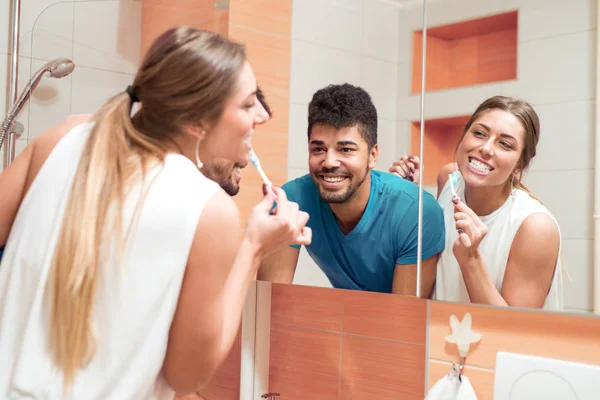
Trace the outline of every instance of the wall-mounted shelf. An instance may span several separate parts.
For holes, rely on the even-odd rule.
[[[435,185],[437,181],[437,175],[441,167],[449,163],[454,161],[454,156],[455,150],[465,126],[469,119],[470,115],[425,120],[424,139],[424,157],[426,166],[423,181],[423,185]],[[411,155],[419,155],[420,137],[420,121],[414,121],[411,125]]]
[[[427,32],[426,67],[426,91],[430,91],[474,85],[516,79],[517,61],[517,37],[518,11],[504,13],[437,27],[428,28]],[[416,31],[413,35],[413,53],[412,94],[420,93],[421,85],[422,31]]]

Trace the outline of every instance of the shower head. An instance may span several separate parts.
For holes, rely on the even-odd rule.
[[[13,105],[7,117],[5,118],[13,120],[14,119],[46,73],[53,78],[64,78],[73,72],[75,65],[71,60],[64,58],[57,58],[47,63],[43,66],[34,74],[16,102]]]
[[[73,72],[75,65],[71,60],[64,58],[58,58],[50,62],[45,66],[47,67],[51,77],[56,78],[62,78],[67,76]]]
[[[1,149],[5,137],[13,127],[13,123],[15,119],[45,74],[48,73],[51,78],[64,78],[73,72],[75,65],[70,59],[62,58],[57,58],[47,63],[34,74],[16,102],[12,106],[4,120],[0,126],[0,147]]]

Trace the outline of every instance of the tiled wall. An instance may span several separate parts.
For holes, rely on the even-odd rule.
[[[293,285],[273,284],[271,300],[271,331],[269,391],[281,393],[281,400],[330,399],[417,399],[422,400],[425,387],[426,302],[401,296]]]
[[[450,371],[452,361],[458,361],[456,346],[447,344],[443,338],[450,333],[449,324],[449,315],[454,314],[461,320],[467,311],[472,315],[473,323],[472,329],[483,335],[481,341],[473,347],[469,355],[463,372],[472,383],[479,400],[493,400],[494,370],[497,352],[503,351],[584,363],[600,365],[600,319],[586,316],[577,316],[460,305],[430,301],[429,322],[429,387]]]
[[[281,393],[281,400],[314,398],[325,399],[423,399],[425,392],[450,370],[452,361],[459,361],[456,346],[445,342],[445,336],[451,333],[449,321],[450,315],[455,314],[461,320],[468,311],[472,316],[472,329],[484,335],[479,343],[472,346],[463,373],[469,378],[480,400],[492,400],[496,352],[501,351],[600,365],[600,318],[446,303],[394,295],[293,285],[272,284],[271,289],[271,332],[269,382],[269,390]]]
[[[273,183],[280,186],[286,181],[286,175],[288,138],[287,134],[289,121],[292,4],[292,0],[230,0],[229,37],[246,45],[248,58],[253,68],[259,84],[273,113],[271,120],[267,123],[258,127],[252,141],[253,148],[260,159],[262,167]],[[234,198],[240,209],[244,222],[252,207],[262,201],[262,180],[254,167],[250,166],[243,170],[244,177],[239,194]]]
[[[181,25],[187,25],[202,29],[206,29],[223,35],[228,37],[229,19],[229,9],[225,8],[215,8],[212,1],[177,1],[155,0],[143,0],[141,49],[144,54],[155,38],[170,28]]]
[[[596,78],[595,73],[596,47],[596,0],[572,0],[567,8],[563,0],[487,0],[483,1],[461,0],[439,0],[428,4],[428,26],[439,26],[489,15],[518,10],[517,76],[516,80],[429,92],[425,95],[425,119],[471,114],[484,99],[499,94],[521,97],[531,102],[541,118],[541,136],[537,153],[525,182],[558,219],[562,235],[563,254],[571,279],[565,283],[565,304],[567,308],[579,310],[592,310],[592,244],[594,116]],[[418,110],[419,98],[408,98],[407,111]],[[569,182],[570,191],[556,191],[556,182]]]
[[[141,17],[141,0],[100,0],[92,1],[22,0],[21,15],[19,74],[19,92],[23,89],[32,74],[47,62],[58,57],[72,58],[76,65],[74,72],[68,77],[61,79],[44,78],[34,93],[30,102],[19,115],[18,120],[25,125],[25,132],[17,142],[17,152],[21,151],[29,141],[51,126],[73,113],[92,113],[111,96],[124,89],[132,80],[138,64],[140,55]],[[6,99],[10,45],[9,28],[10,24],[9,1],[4,1],[0,6],[0,57],[0,107],[3,119],[6,106]]]
[[[565,304],[571,310],[592,310],[592,216],[595,83],[596,27],[596,0],[572,0],[567,8],[562,0],[440,0],[428,2],[428,27],[439,26],[501,13],[518,10],[517,75],[516,80],[428,92],[425,97],[425,119],[431,119],[471,114],[484,99],[499,94],[521,97],[531,102],[541,117],[542,131],[537,155],[525,181],[556,217],[561,227],[564,258],[572,280],[566,283]],[[377,168],[386,170],[391,161],[410,151],[410,121],[419,121],[420,95],[411,95],[412,51],[412,32],[422,29],[421,7],[396,8],[391,2],[375,0],[303,0],[294,2],[292,34],[292,69],[290,114],[288,180],[307,173],[307,154],[306,127],[307,105],[314,91],[330,83],[348,82],[364,86],[371,93],[380,114],[379,129],[380,157]],[[303,249],[294,283],[330,286],[328,281]],[[578,188],[567,195],[555,190],[557,182],[569,182],[569,187]],[[435,193],[435,185],[427,185],[426,190]]]
[[[387,170],[395,158],[408,152],[410,144],[410,119],[419,116],[417,107],[412,114],[407,114],[404,106],[410,96],[412,30],[421,28],[421,4],[399,9],[393,2],[377,0],[297,0],[293,2],[292,33],[291,95],[287,179],[291,180],[308,172],[307,106],[315,91],[329,84],[348,82],[362,87],[370,93],[378,112],[379,158],[376,169]],[[330,283],[302,248],[294,283],[331,287]]]

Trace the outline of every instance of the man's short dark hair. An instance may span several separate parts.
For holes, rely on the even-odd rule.
[[[264,108],[267,113],[269,117],[272,117],[272,112],[266,101],[264,94],[260,87],[257,87],[257,90],[256,95],[258,100]]]
[[[370,95],[362,88],[346,83],[339,85],[330,85],[317,91],[314,95],[309,105],[308,120],[308,134],[309,140],[313,125],[330,125],[338,129],[346,127],[358,126],[359,131],[368,144],[370,150],[377,142],[377,125],[378,121],[376,108],[372,102]]]

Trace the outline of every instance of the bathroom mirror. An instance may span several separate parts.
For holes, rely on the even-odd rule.
[[[410,151],[411,122],[420,118],[420,81],[415,81],[411,74],[415,68],[420,69],[420,64],[413,62],[414,32],[423,29],[423,1],[357,0],[295,1],[291,3],[291,58],[287,104],[280,104],[277,97],[282,90],[266,87],[265,93],[270,103],[274,95],[273,119],[259,130],[254,142],[258,141],[255,147],[259,156],[273,154],[272,146],[280,141],[270,140],[267,146],[261,149],[263,134],[282,119],[289,110],[289,124],[285,126],[287,142],[286,159],[263,162],[264,168],[275,184],[282,184],[309,173],[309,146],[307,136],[309,102],[316,91],[330,84],[349,83],[363,88],[369,93],[377,110],[378,155],[375,170],[387,172],[389,166],[397,157]],[[327,287],[368,288],[354,276],[348,279],[354,281],[350,286],[334,285],[305,249],[301,248],[292,282],[296,284]],[[256,191],[254,168],[245,168],[240,194],[244,195],[248,189]],[[382,291],[391,291],[392,267],[388,287]],[[415,284],[413,275],[408,280],[411,286]],[[231,2],[231,13],[235,13],[235,3]],[[416,207],[411,218],[417,217]],[[251,62],[253,50],[249,46]],[[373,275],[384,275],[377,270]],[[416,233],[416,218],[413,225]],[[259,279],[268,279],[259,274]],[[252,65],[266,62],[262,60]]]
[[[597,40],[597,2],[592,0],[570,1],[568,7],[560,0],[533,1],[529,0],[494,1],[444,0],[429,0],[427,4],[427,39],[424,148],[424,189],[436,195],[436,177],[441,167],[455,160],[455,150],[467,121],[480,103],[495,95],[513,96],[528,101],[538,114],[541,126],[537,154],[521,179],[557,220],[562,238],[564,312],[600,312],[599,262],[594,257],[595,236],[599,234],[594,228],[594,210],[598,201],[595,197],[596,134]],[[413,131],[410,144],[411,155],[418,149],[418,132]]]
[[[528,101],[540,117],[541,133],[536,155],[523,175],[523,183],[529,188],[556,219],[561,230],[561,259],[563,263],[563,312],[593,312],[600,296],[594,293],[594,281],[600,274],[594,272],[594,185],[596,106],[595,98],[597,54],[596,43],[597,3],[590,0],[577,0],[567,12],[560,0],[544,1],[516,0],[507,1],[431,0],[427,2],[426,68],[424,102],[424,190],[436,197],[436,177],[441,166],[452,161],[464,125],[479,104],[493,95],[513,96]],[[420,130],[421,74],[420,66],[423,34],[423,2],[369,1],[359,2],[345,1],[319,2],[292,2],[291,59],[287,181],[308,173],[306,142],[307,104],[316,90],[330,83],[345,81],[363,86],[371,95],[379,113],[379,156],[376,169],[386,171],[394,160],[406,154],[418,155]],[[306,251],[301,249],[293,284],[328,287],[332,284]],[[555,188],[557,179],[579,187],[568,194]],[[338,26],[332,8],[346,23]],[[389,75],[395,60],[397,75]],[[363,30],[352,31],[351,27],[361,25]],[[323,12],[314,13],[315,7]]]
[[[439,168],[450,160],[458,139],[457,133],[480,102],[496,93],[525,98],[532,104],[541,118],[542,134],[537,153],[524,181],[557,219],[562,232],[562,253],[568,275],[564,280],[564,308],[573,311],[591,311],[593,307],[591,193],[573,192],[577,212],[572,212],[543,181],[550,176],[573,176],[578,185],[589,187],[592,182],[594,119],[595,1],[578,1],[568,15],[562,15],[560,2],[512,1],[499,4],[495,1],[485,0],[474,6],[468,1],[453,2],[441,0],[428,2],[427,27],[429,33],[426,62],[424,189],[436,196],[435,179]],[[289,115],[282,115],[279,88],[266,86],[267,99],[274,98],[274,118],[257,135],[258,142],[274,129],[287,128],[287,160],[274,157],[262,165],[275,183],[280,184],[308,173],[307,105],[315,91],[331,83],[348,82],[363,86],[372,97],[379,114],[379,154],[376,169],[386,171],[394,160],[402,155],[418,153],[420,132],[421,42],[423,34],[423,2],[366,0],[365,1],[291,2],[291,59],[289,81]],[[332,287],[331,282],[303,248],[300,252],[293,284]],[[563,114],[576,124],[575,130],[579,136],[559,148],[575,160],[568,169],[559,169],[554,161],[557,148],[551,141],[562,137],[561,132],[573,129]],[[245,198],[257,197],[259,180],[251,167],[245,171],[239,204],[247,206]],[[564,56],[552,58],[559,49],[572,48],[578,48],[579,59]],[[258,154],[271,155],[273,142],[269,136],[269,141],[257,143]],[[466,55],[449,54],[449,43],[455,43]],[[546,27],[547,14],[559,19],[554,28]],[[544,74],[537,74],[538,60],[544,60]],[[578,81],[569,84],[563,77],[570,74]],[[458,66],[446,65],[453,57],[459,58]],[[477,37],[484,38],[479,51]],[[281,125],[282,117],[287,119],[287,126]]]

